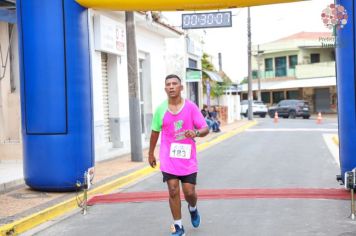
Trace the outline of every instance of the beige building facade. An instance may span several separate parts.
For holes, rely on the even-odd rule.
[[[334,39],[330,32],[301,32],[269,43],[258,45],[254,45],[253,50],[252,68],[253,82],[253,89],[254,99],[259,99],[258,95],[260,90],[261,95],[260,99],[268,105],[273,105],[284,99],[301,99],[308,102],[312,112],[337,113],[336,81],[335,58],[335,49],[332,45],[323,43],[326,41],[330,42]],[[247,84],[241,85],[241,99],[247,99]]]

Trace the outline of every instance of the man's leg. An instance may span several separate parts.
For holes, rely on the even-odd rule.
[[[182,183],[182,187],[185,199],[191,207],[195,207],[197,203],[197,196],[195,188],[195,185],[190,183]]]
[[[191,222],[194,228],[195,226],[195,228],[199,227],[201,220],[197,207],[197,194],[195,190],[195,185],[190,183],[183,183],[182,186],[185,198],[189,205],[188,206],[189,211],[191,218]]]
[[[181,220],[182,216],[181,215],[181,208],[180,191],[179,180],[177,179],[169,179],[171,180],[167,180],[167,184],[169,192],[169,202],[172,215],[174,220]]]

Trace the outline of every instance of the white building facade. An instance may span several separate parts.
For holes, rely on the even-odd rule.
[[[184,87],[183,96],[189,99],[195,103],[198,107],[202,107],[203,103],[203,96],[202,73],[202,64],[201,62],[203,53],[202,46],[202,39],[200,35],[188,30],[180,38],[176,39],[166,39],[167,46],[167,50],[166,59],[168,66],[167,74],[177,74],[182,80]]]
[[[124,12],[111,12],[90,10],[91,33],[92,71],[93,77],[94,129],[96,156],[96,160],[107,159],[130,151],[130,123],[129,108],[128,79],[126,47],[126,33]],[[147,147],[151,128],[151,123],[154,111],[167,96],[164,90],[164,79],[167,74],[166,49],[165,38],[177,38],[181,37],[181,33],[166,25],[153,21],[145,14],[136,12],[135,16],[139,82],[138,86],[140,105],[143,147]]]

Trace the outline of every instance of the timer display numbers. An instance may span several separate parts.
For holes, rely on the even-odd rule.
[[[223,12],[218,12],[198,13],[186,14],[182,14],[182,29],[189,29],[208,28],[227,27],[231,27],[232,25],[232,15],[231,11],[225,11]]]

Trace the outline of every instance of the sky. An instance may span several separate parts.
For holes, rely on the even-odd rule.
[[[255,45],[273,41],[302,31],[309,32],[330,32],[323,24],[321,17],[322,10],[335,1],[331,0],[312,0],[300,2],[251,7],[251,30],[252,44]],[[235,9],[231,9],[233,17],[232,27],[226,28],[204,29],[206,31],[200,30],[195,30],[205,35],[203,50],[212,56],[215,68],[218,69],[218,53],[222,52],[222,67],[224,72],[234,81],[240,81],[248,75],[247,64],[247,8],[239,8]],[[186,12],[163,12],[163,14],[173,26],[181,26],[181,14]]]

